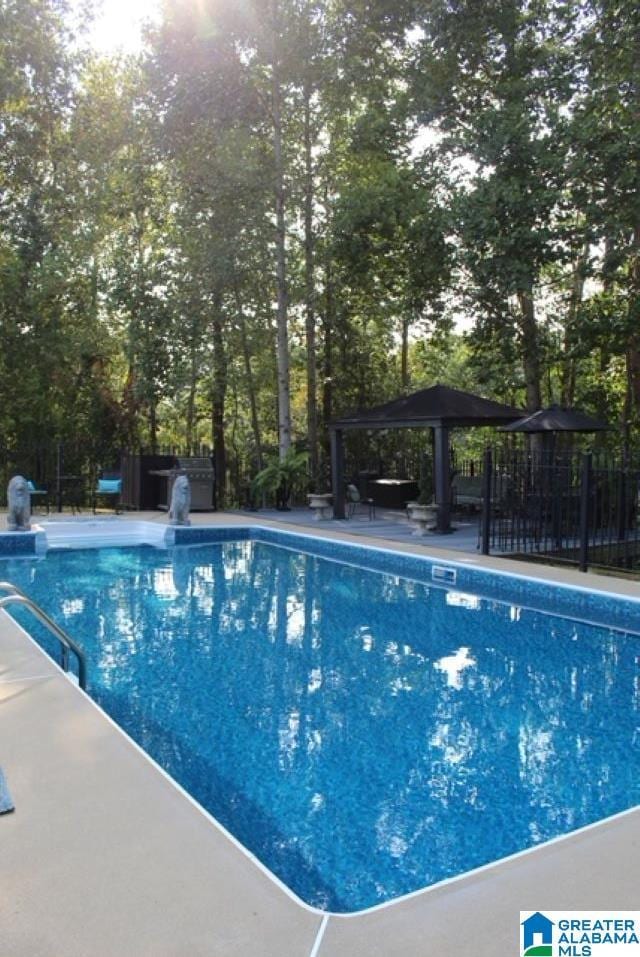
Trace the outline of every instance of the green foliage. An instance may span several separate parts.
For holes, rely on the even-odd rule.
[[[252,480],[251,488],[254,499],[264,496],[275,496],[279,507],[286,507],[291,495],[300,490],[306,480],[308,461],[309,457],[307,452],[298,452],[292,446],[283,458],[273,458]]]
[[[434,502],[435,490],[433,472],[433,461],[428,455],[422,455],[420,462],[419,485],[419,494],[416,500],[419,505],[430,505]]]
[[[466,0],[255,0],[237,5],[215,0],[169,3],[142,56],[119,61],[82,54],[65,24],[65,6],[57,0],[22,0],[0,7],[0,443],[76,438],[99,446],[106,461],[124,444],[214,444],[218,476],[230,478],[229,501],[238,501],[249,474],[268,472],[256,487],[270,495],[288,481],[279,462],[262,469],[264,452],[278,445],[277,371],[290,364],[280,397],[290,390],[294,438],[305,438],[311,407],[319,419],[315,474],[326,478],[330,418],[439,381],[515,404],[564,401],[628,426],[635,441],[640,405],[640,138],[637,61],[640,14],[631,0],[589,0],[483,3]],[[425,443],[424,434],[351,435],[347,450],[352,471],[371,465],[415,476]],[[276,325],[282,300],[278,252],[285,255],[288,342],[276,352]],[[455,439],[460,453],[476,455],[487,436],[462,431]],[[276,168],[281,173],[284,233],[274,213]],[[412,142],[428,126],[427,147]]]

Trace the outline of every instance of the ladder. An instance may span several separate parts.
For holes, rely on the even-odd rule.
[[[60,641],[61,651],[61,666],[65,672],[69,672],[69,653],[73,651],[78,663],[78,682],[81,689],[86,690],[86,682],[87,674],[85,654],[75,641],[34,602],[16,586],[9,582],[0,582],[0,592],[5,592],[4,597],[0,597],[0,610],[12,604],[18,604],[27,608],[41,624],[45,626],[52,635]]]

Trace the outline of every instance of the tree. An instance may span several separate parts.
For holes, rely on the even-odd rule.
[[[27,0],[23,3],[4,3],[0,8],[0,335],[2,346],[0,362],[0,392],[5,398],[0,415],[0,434],[7,440],[43,440],[64,427],[73,397],[74,363],[80,350],[78,338],[65,342],[63,331],[72,293],[65,262],[70,245],[66,237],[73,232],[74,219],[71,200],[64,190],[65,167],[70,153],[65,121],[72,106],[74,62],[66,46],[67,36],[62,5],[54,0]]]
[[[602,251],[600,275],[606,300],[602,302],[603,314],[609,316],[611,337],[619,341],[622,333],[626,372],[626,390],[622,416],[626,429],[640,413],[640,15],[637,5],[628,2],[612,3],[608,0],[588,0],[580,6],[584,27],[578,48],[582,84],[572,126],[574,145],[572,173],[574,198],[584,212],[593,243],[600,243]]]
[[[499,331],[500,337],[516,336],[523,365],[527,406],[532,410],[541,406],[541,343],[539,326],[540,280],[546,267],[566,256],[561,212],[568,178],[565,163],[566,111],[573,97],[573,79],[570,43],[577,9],[545,1],[513,0],[479,5],[465,0],[460,5],[438,0],[424,5],[421,23],[425,36],[417,52],[414,91],[422,120],[440,131],[441,152],[468,165],[458,184],[455,211],[461,245],[460,266],[468,280],[469,299],[480,310],[480,321],[488,331]]]

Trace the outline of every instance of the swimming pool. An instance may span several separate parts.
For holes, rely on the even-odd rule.
[[[245,535],[230,531],[226,541],[165,549],[145,548],[51,551],[44,560],[7,561],[2,574],[23,588],[84,645],[89,661],[89,692],[136,741],[302,899],[332,911],[355,911],[383,902],[542,842],[640,803],[638,605],[555,589],[555,609],[600,623],[590,624],[525,606],[529,604],[554,605],[544,587],[510,576],[496,576],[363,548],[344,549],[295,535]],[[603,619],[629,624],[626,632],[602,626]],[[457,580],[453,589],[432,582],[434,576]]]

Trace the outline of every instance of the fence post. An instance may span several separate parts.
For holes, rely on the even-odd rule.
[[[618,516],[618,522],[617,533],[619,542],[623,542],[627,537],[627,473],[628,463],[626,457],[621,460],[618,478],[617,498]]]
[[[56,465],[56,498],[57,510],[60,514],[63,509],[62,479],[63,467],[63,446],[62,442],[58,442],[57,446]]]
[[[579,553],[579,570],[585,572],[588,570],[589,531],[589,508],[591,485],[591,481],[592,453],[582,453],[581,462],[580,503]]]
[[[483,461],[482,492],[482,534],[481,551],[483,555],[488,555],[490,548],[491,495],[493,470],[492,451],[490,447],[487,447],[484,452]]]

